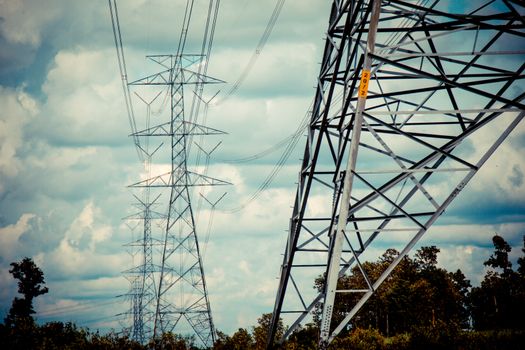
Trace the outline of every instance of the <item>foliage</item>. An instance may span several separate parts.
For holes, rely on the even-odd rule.
[[[457,326],[466,326],[468,322],[468,300],[467,296],[470,283],[460,270],[450,273],[443,269],[436,266],[439,249],[434,246],[420,248],[416,253],[414,259],[405,256],[393,272],[359,312],[350,325],[355,328],[375,328],[388,337],[388,336],[410,332],[413,328],[430,327],[435,326],[439,321],[451,323]],[[356,293],[340,293],[336,297],[332,323],[332,327],[336,326],[357,302],[360,296]],[[375,281],[399,254],[396,250],[388,249],[376,262],[366,262],[362,264],[364,269],[372,281]],[[358,267],[354,267],[350,274],[340,278],[338,289],[361,289],[366,288],[366,283]],[[324,287],[324,278],[320,277],[315,282],[316,287],[320,292]],[[321,311],[321,305],[316,309],[318,321]]]
[[[127,337],[112,333],[101,335],[97,332],[92,334],[87,330],[78,327],[73,323],[52,322],[39,326],[32,322],[30,330],[26,329],[7,327],[4,325],[0,325],[0,348],[4,350],[20,350],[24,349],[47,350],[99,349],[110,350],[124,349],[133,350],[145,350],[145,347]],[[166,349],[185,349],[187,348],[166,347]]]
[[[257,320],[257,326],[252,327],[252,331],[251,335],[245,328],[240,328],[230,337],[221,332],[218,332],[216,341],[213,348],[215,350],[261,350],[266,349],[266,344],[268,336],[268,332],[271,324],[272,314],[268,313],[269,314],[264,314]],[[279,320],[276,331],[276,339],[281,339],[285,331],[281,320]],[[283,347],[275,344],[276,350]]]
[[[374,349],[378,350],[385,349],[385,339],[377,329],[371,328],[367,329],[357,328],[349,333],[346,337],[338,338],[331,343],[329,347],[330,350],[348,349],[349,350],[367,350]]]
[[[258,324],[257,326],[253,327],[253,336],[255,344],[253,350],[262,350],[266,349],[266,345],[268,337],[269,330],[271,325],[272,317],[271,313],[264,314],[257,320]],[[274,339],[278,340],[282,338],[284,334],[284,328],[282,320],[278,320]]]
[[[12,306],[5,320],[6,325],[13,327],[18,326],[27,329],[31,328],[30,324],[34,322],[31,315],[35,313],[33,306],[33,299],[38,296],[48,292],[48,288],[44,286],[45,282],[43,273],[37,265],[33,262],[31,258],[26,257],[22,261],[11,263],[12,269],[9,271],[18,282],[18,292],[24,296],[23,298],[15,297],[12,303]]]
[[[458,349],[465,350],[519,350],[523,349],[523,344],[525,344],[525,330],[492,330],[488,331],[465,331],[461,332],[458,338],[456,346]]]
[[[449,349],[468,350],[521,349],[525,341],[525,244],[521,250],[524,255],[518,259],[518,267],[515,272],[509,259],[510,245],[501,237],[497,235],[493,238],[494,251],[484,264],[489,268],[480,286],[473,288],[460,270],[449,272],[437,266],[438,248],[434,246],[420,248],[412,258],[404,257],[396,268],[365,306],[360,311],[348,329],[342,332],[329,346],[330,350],[374,349],[378,350]],[[24,297],[14,299],[12,308],[4,324],[0,324],[0,349],[105,349],[110,350],[122,349],[139,350],[145,349],[196,350],[194,339],[170,333],[165,333],[145,346],[117,333],[101,334],[77,327],[72,323],[53,322],[38,326],[34,321],[32,303],[34,297],[45,293],[43,272],[27,257],[20,262],[11,264],[13,276],[19,280],[19,291]],[[272,314],[263,314],[252,329],[239,328],[232,336],[217,331],[217,339],[211,350],[265,350]],[[312,350],[318,348],[319,334],[318,323],[322,305],[318,305],[314,318],[314,322],[298,328],[281,344],[274,344],[274,350]],[[389,248],[376,262],[363,262],[363,267],[374,281],[400,253]],[[355,293],[337,294],[332,325],[341,320],[356,300]],[[362,288],[366,283],[359,269],[355,268],[339,280],[339,288]],[[276,331],[276,339],[281,339],[286,329],[280,319]],[[325,279],[321,276],[315,282],[315,288],[322,290]],[[472,318],[473,329],[469,329],[469,318]]]
[[[517,263],[518,261],[518,269],[517,271],[522,278],[525,278],[525,234],[523,237],[523,246],[521,250],[523,254],[523,256],[519,258],[518,257]]]
[[[174,334],[170,332],[165,333],[159,338],[152,339],[149,343],[147,349],[164,350],[190,350],[197,349],[194,345],[194,339],[190,337],[184,337],[180,335]]]
[[[319,330],[316,324],[310,323],[303,327],[299,326],[290,336],[287,342],[286,347],[287,350],[314,350],[318,348],[319,336]]]
[[[485,275],[480,287],[472,288],[470,299],[472,306],[471,310],[473,325],[476,330],[515,329],[525,330],[525,319],[523,316],[525,313],[525,275],[518,270],[517,272],[512,269],[512,264],[509,260],[508,254],[511,250],[510,245],[499,235],[493,236],[494,252],[484,264],[490,268]],[[523,257],[518,262],[519,267],[523,266]],[[521,252],[525,252],[525,247]]]
[[[38,327],[38,343],[45,349],[70,349],[86,347],[88,343],[88,332],[82,329],[78,329],[73,323],[51,322]]]
[[[484,266],[489,266],[495,269],[500,267],[503,271],[503,275],[504,274],[510,273],[512,265],[508,258],[508,254],[511,250],[510,245],[500,236],[496,234],[492,239],[495,249],[494,253],[492,254],[488,260],[484,262]]]
[[[252,337],[247,330],[243,328],[239,328],[231,337],[221,332],[217,332],[217,339],[214,345],[213,350],[235,350],[252,349],[254,343]]]
[[[15,323],[5,324],[0,325],[0,349],[7,349],[19,350],[25,349],[36,349],[37,341],[36,339],[38,334],[37,327],[34,321],[30,316],[26,318],[18,318]]]
[[[411,332],[410,337],[410,341],[407,348],[416,350],[423,348],[433,350],[443,349],[444,350],[453,348],[457,341],[459,329],[455,324],[448,324],[446,321],[440,320],[433,325],[427,326],[414,327]]]
[[[409,349],[409,348],[411,344],[411,335],[408,333],[401,333],[391,337],[385,338],[385,349],[390,350],[400,350]]]

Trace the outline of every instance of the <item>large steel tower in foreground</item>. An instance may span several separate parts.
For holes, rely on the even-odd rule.
[[[203,125],[206,121],[206,106],[202,107],[204,85],[223,82],[206,75],[212,43],[219,2],[211,0],[206,4],[205,27],[202,43],[198,45],[199,54],[186,54],[187,37],[192,16],[197,10],[193,1],[187,1],[176,53],[172,54],[147,56],[148,61],[155,66],[153,73],[139,80],[128,82],[115,0],[110,4],[116,44],[132,131],[132,135],[139,157],[145,163],[139,181],[129,186],[134,193],[139,211],[126,218],[138,223],[134,229],[140,228],[140,236],[127,245],[134,259],[134,266],[125,273],[131,285],[128,295],[132,306],[127,314],[132,320],[129,329],[132,338],[143,344],[168,332],[184,335],[194,336],[198,345],[208,348],[213,345],[215,335],[202,258],[202,248],[196,228],[198,205],[194,202],[203,195],[198,188],[230,184],[207,175],[210,151],[206,151],[205,136],[223,134],[223,132]],[[139,120],[134,117],[138,110],[142,116]]]
[[[269,349],[274,339],[279,317],[290,326],[284,336],[289,336],[301,323],[309,322],[314,311],[320,317],[320,347],[324,348],[342,331],[402,259],[433,224],[525,115],[523,72],[524,68],[525,28],[523,2],[509,0],[469,1],[335,0],[332,5],[326,41],[289,230],[269,337]],[[370,252],[376,244],[393,239],[402,242],[401,252],[379,276],[368,275],[362,265],[364,260],[377,257]],[[337,280],[352,270],[362,275],[362,287],[350,290],[338,290]],[[332,320],[333,307],[344,294],[352,303],[350,311],[335,324]],[[315,278],[325,275],[324,291],[318,292],[312,288]]]

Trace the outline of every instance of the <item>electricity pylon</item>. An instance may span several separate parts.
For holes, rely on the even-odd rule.
[[[130,337],[140,343],[143,344],[150,340],[153,335],[153,323],[155,314],[156,300],[156,291],[155,274],[160,272],[160,266],[153,263],[154,253],[153,248],[161,246],[158,240],[154,240],[152,232],[152,222],[165,220],[166,216],[162,213],[156,212],[153,208],[160,196],[151,201],[149,199],[149,189],[144,189],[143,194],[144,200],[136,197],[137,201],[138,212],[124,218],[127,221],[135,222],[135,226],[130,226],[130,229],[135,230],[139,227],[143,229],[140,237],[127,244],[130,253],[133,259],[133,267],[123,273],[130,283],[130,290],[127,295],[131,302],[131,309],[127,314],[132,317],[132,323],[129,329]],[[147,162],[149,165],[149,156]]]
[[[213,0],[208,1],[206,20],[199,54],[187,54],[185,50],[194,6],[194,1],[188,1],[184,11],[176,53],[169,55],[154,55],[146,57],[162,68],[158,72],[129,84],[116,0],[108,0],[114,37],[126,106],[134,143],[139,160],[145,164],[140,180],[129,187],[139,194],[134,196],[138,203],[139,212],[129,216],[125,220],[139,222],[131,230],[142,228],[141,236],[127,245],[133,260],[133,267],[124,273],[131,285],[127,295],[131,303],[130,311],[122,314],[132,317],[132,325],[126,329],[133,339],[143,344],[168,332],[191,336],[203,346],[208,348],[213,344],[215,335],[194,213],[199,211],[199,201],[195,211],[192,198],[198,194],[212,206],[212,212],[224,194],[216,200],[210,200],[197,190],[201,186],[229,185],[230,183],[207,176],[210,155],[218,146],[207,152],[203,136],[224,134],[223,132],[200,124],[205,124],[207,103],[203,114],[200,107],[203,100],[204,85],[223,81],[206,76],[212,46],[220,2]],[[138,122],[135,117],[136,106],[133,101],[135,97],[143,102],[145,117]],[[184,100],[185,90],[191,93],[191,98]],[[205,164],[200,164],[204,154]]]
[[[524,68],[525,28],[523,3],[511,0],[479,1],[335,0],[332,5],[326,40],[292,215],[280,274],[280,278],[268,340],[268,349],[272,346],[280,317],[288,326],[284,339],[316,315],[320,331],[320,348],[325,348],[348,324],[410,250],[427,231],[504,140],[524,117]],[[362,263],[368,259],[375,258],[373,248],[385,249],[385,241],[393,240],[401,243],[401,252],[379,276],[371,276]],[[340,290],[337,285],[338,278],[350,273],[361,276],[362,285],[352,290]],[[335,322],[332,316],[342,296],[352,304]],[[323,281],[322,291],[311,288],[318,277]]]
[[[196,123],[194,114],[186,112],[184,94],[186,85],[193,85],[192,93],[202,94],[203,85],[223,82],[200,73],[199,68],[204,57],[200,55],[180,54],[178,55],[156,55],[147,57],[163,69],[158,72],[130,83],[130,87],[142,86],[153,90],[153,98],[148,102],[138,94],[147,107],[147,120],[145,129],[136,131],[131,135],[141,140],[148,140],[152,138],[164,138],[170,140],[166,147],[162,141],[153,151],[148,150],[150,142],[141,142],[141,149],[147,164],[147,168],[151,168],[151,157],[169,156],[169,171],[153,175],[152,169],[146,172],[145,179],[128,186],[135,189],[143,189],[144,200],[137,198],[143,209],[138,218],[144,221],[144,238],[138,245],[142,247],[143,264],[127,272],[142,274],[137,292],[141,297],[135,301],[140,304],[134,312],[134,329],[138,327],[135,338],[142,341],[169,332],[194,335],[207,348],[213,344],[215,334],[192,203],[193,189],[200,186],[230,185],[230,183],[204,175],[190,169],[188,164],[191,145],[195,136],[220,135],[224,132]],[[151,126],[150,114],[153,102],[165,92],[164,102],[169,104],[168,113],[159,112],[160,121]],[[154,240],[151,236],[151,223],[152,219],[160,219],[163,225],[162,235]],[[166,213],[162,214],[152,210],[153,206],[166,205]],[[150,196],[154,193],[158,193],[157,197],[150,201]],[[163,194],[167,195],[164,203],[159,199]],[[155,295],[150,295],[153,288]]]

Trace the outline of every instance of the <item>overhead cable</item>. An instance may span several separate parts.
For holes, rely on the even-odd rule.
[[[305,129],[309,124],[309,120],[311,105],[307,112],[303,118],[299,126],[291,137],[287,144],[285,149],[281,155],[279,159],[272,170],[268,175],[263,181],[254,193],[250,196],[248,200],[239,206],[225,211],[224,212],[233,214],[238,212],[244,209],[261,195],[263,191],[267,189],[272,182],[275,177],[281,170],[291,154],[295,148],[302,134]]]
[[[36,312],[35,314],[37,317],[46,318],[54,317],[71,313],[75,312],[76,313],[80,311],[85,311],[105,306],[116,303],[114,297],[110,297],[112,298],[105,301],[97,302],[80,303],[80,304],[62,306],[51,308]]]
[[[115,46],[117,54],[118,62],[121,78],[129,124],[132,132],[133,141],[140,161],[143,162],[144,160],[140,145],[140,140],[136,134],[137,130],[135,118],[127,76],[127,71],[124,53],[121,33],[116,0],[108,0],[113,32]]]
[[[275,6],[271,16],[261,37],[258,43],[256,48],[247,64],[235,82],[222,98],[213,105],[216,106],[222,103],[227,100],[230,96],[236,92],[240,86],[244,81],[252,69],[263,50],[270,36],[284,4],[286,0],[278,0]]]

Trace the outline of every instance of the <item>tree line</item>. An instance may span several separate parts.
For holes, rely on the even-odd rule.
[[[450,272],[436,265],[440,250],[435,246],[421,247],[412,258],[408,256],[404,257],[398,266],[359,312],[346,329],[330,345],[330,350],[349,349],[472,349],[522,349],[525,342],[525,235],[523,239],[522,256],[517,259],[517,268],[513,268],[509,255],[512,247],[497,233],[492,239],[494,250],[492,254],[484,263],[487,271],[479,287],[473,287],[461,270]],[[29,257],[21,261],[12,263],[10,272],[18,281],[18,291],[23,297],[14,299],[10,310],[0,327],[0,349],[161,349],[188,350],[198,349],[193,338],[167,333],[145,345],[137,343],[124,334],[91,332],[72,323],[50,322],[39,326],[33,318],[33,299],[48,292],[42,272]],[[249,329],[240,328],[230,336],[219,331],[212,350],[264,350],[272,314],[264,314],[258,319],[257,324]],[[275,349],[290,350],[317,349],[318,329],[322,307],[320,303],[313,312],[313,322],[300,327],[283,343],[274,345]],[[377,278],[399,254],[395,249],[388,249],[375,261],[362,263],[362,267],[372,279]],[[332,324],[338,324],[356,301],[357,296],[352,293],[337,293]],[[363,288],[366,283],[360,270],[356,267],[338,281],[340,289]],[[325,276],[319,276],[314,283],[314,288],[323,291]],[[284,333],[285,329],[281,321],[278,326],[276,339]]]

